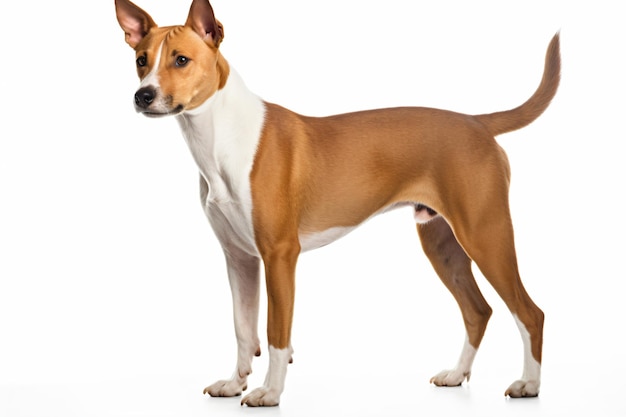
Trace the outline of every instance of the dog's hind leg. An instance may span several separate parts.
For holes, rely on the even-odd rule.
[[[427,222],[417,226],[423,249],[440,278],[455,298],[462,312],[466,331],[466,339],[457,366],[453,369],[443,371],[433,377],[430,381],[438,386],[457,386],[470,377],[473,360],[483,336],[492,311],[479,290],[471,270],[471,261],[457,241],[449,225],[443,217],[438,216]]]
[[[524,346],[524,371],[521,379],[515,382],[506,390],[505,395],[512,397],[535,397],[539,392],[544,314],[530,298],[523,285],[519,274],[514,244],[513,229],[509,212],[507,192],[492,192],[499,187],[483,187],[484,190],[491,191],[489,200],[482,197],[476,192],[470,208],[460,203],[459,213],[463,213],[450,221],[456,236],[462,246],[503,300],[513,315],[520,330]],[[476,175],[484,182],[487,177]]]

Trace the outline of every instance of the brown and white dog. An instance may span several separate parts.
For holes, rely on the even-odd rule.
[[[457,386],[470,376],[472,364],[492,311],[477,286],[470,267],[473,260],[510,309],[520,330],[524,345],[524,374],[505,391],[510,397],[531,397],[539,394],[544,314],[524,290],[518,271],[508,196],[510,173],[507,157],[493,136],[521,128],[535,120],[548,106],[556,92],[560,77],[559,35],[555,35],[548,47],[543,77],[537,90],[524,104],[512,110],[480,115],[468,115],[430,108],[390,108],[324,117],[306,117],[264,100],[251,93],[218,50],[225,33],[208,0],[193,0],[185,26],[158,27],[148,14],[128,0],[115,0],[117,18],[125,33],[126,41],[135,51],[137,69],[141,84],[134,97],[136,111],[151,117],[175,115],[200,172],[201,204],[224,250],[233,300],[238,359],[233,377],[209,385],[204,392],[214,396],[238,396],[246,389],[253,356],[261,354],[257,331],[261,260],[264,266],[268,298],[268,321],[269,367],[264,384],[243,398],[242,403],[251,406],[273,406],[279,403],[292,353],[291,332],[294,301],[296,263],[300,253],[332,242],[375,215],[400,206],[412,206],[422,246],[437,273],[455,297],[462,312],[467,335],[457,367],[437,374],[430,381],[439,386]]]

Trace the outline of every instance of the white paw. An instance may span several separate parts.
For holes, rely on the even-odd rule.
[[[439,373],[431,378],[430,382],[438,386],[446,386],[450,387],[457,386],[461,385],[466,378],[469,382],[471,372],[458,369],[454,369],[452,370],[445,370]]]
[[[205,388],[203,392],[204,394],[208,394],[213,397],[230,397],[242,395],[240,394],[247,389],[246,381],[240,381],[235,378],[228,380],[221,380]]]
[[[246,405],[251,407],[270,406],[278,406],[280,398],[280,393],[276,390],[265,387],[261,387],[254,390],[249,394],[242,399],[241,405]]]
[[[517,380],[506,390],[505,395],[514,398],[534,397],[538,396],[539,392],[539,381],[533,380]]]

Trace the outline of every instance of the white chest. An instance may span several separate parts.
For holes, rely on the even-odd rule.
[[[199,108],[178,117],[179,124],[202,177],[202,203],[206,214],[218,238],[223,246],[234,245],[250,253],[256,253],[252,220],[252,201],[250,183],[250,176],[264,121],[265,105],[258,97],[249,92],[237,74],[232,71],[224,89],[219,91]]]

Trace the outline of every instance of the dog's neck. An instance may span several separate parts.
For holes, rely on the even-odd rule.
[[[224,86],[197,108],[176,116],[186,141],[202,175],[211,187],[211,199],[231,198],[232,190],[239,188],[231,181],[238,181],[240,171],[247,166],[251,166],[264,120],[265,106],[261,99],[249,90],[237,72],[231,68]]]

